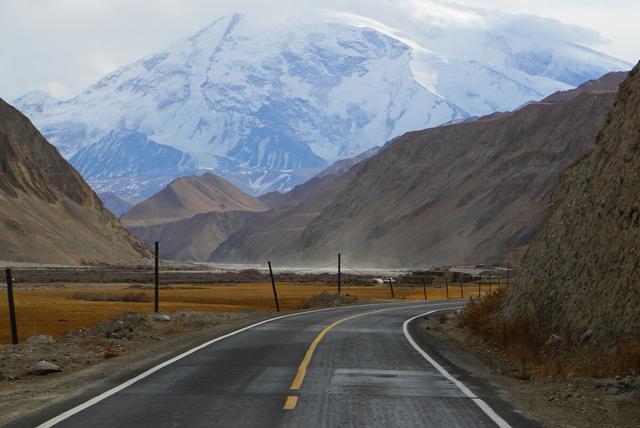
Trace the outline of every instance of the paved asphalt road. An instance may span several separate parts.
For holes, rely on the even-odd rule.
[[[438,427],[533,426],[496,397],[495,392],[449,363],[420,339],[412,324],[405,321],[430,311],[460,306],[462,302],[411,302],[347,307],[286,317],[260,324],[214,342],[132,382],[115,393],[110,392],[46,422],[42,426],[77,427],[193,427],[208,426],[231,427]],[[42,422],[54,416],[43,411]]]

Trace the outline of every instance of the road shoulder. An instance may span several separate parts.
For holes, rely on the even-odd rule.
[[[526,373],[531,376],[531,380],[521,380],[522,368],[511,362],[489,345],[472,336],[465,330],[457,326],[455,314],[450,312],[447,316],[436,315],[414,322],[412,333],[420,340],[420,344],[429,348],[442,359],[452,365],[452,369],[463,382],[467,379],[473,384],[483,386],[494,398],[488,400],[497,412],[512,411],[524,418],[544,426],[565,427],[587,426],[610,427],[629,426],[630,421],[640,420],[640,411],[636,403],[640,397],[640,392],[636,390],[621,394],[612,394],[606,380],[580,379],[549,379],[538,373]]]
[[[270,313],[226,314],[218,312],[215,316],[224,318],[213,323],[202,320],[201,325],[191,326],[190,330],[171,333],[172,326],[165,327],[166,336],[160,340],[144,340],[137,344],[135,339],[126,339],[122,341],[129,350],[121,355],[98,362],[88,360],[78,368],[45,376],[26,376],[10,382],[5,382],[0,391],[0,425],[13,427],[34,426],[132,378],[148,369],[207,341],[271,317]],[[65,343],[36,347],[25,345],[13,351],[26,357],[34,353],[51,355],[66,356]],[[207,318],[212,317],[211,313],[203,315]],[[142,332],[141,335],[149,336],[148,332]],[[101,353],[98,358],[104,358]]]

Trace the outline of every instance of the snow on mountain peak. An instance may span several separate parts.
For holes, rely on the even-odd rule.
[[[434,2],[435,7],[424,11],[423,26],[413,24],[401,29],[366,17],[333,11],[283,16],[276,20],[263,20],[258,16],[236,14],[219,18],[201,30],[157,52],[112,72],[71,100],[34,102],[25,95],[15,103],[68,158],[84,147],[98,143],[110,130],[125,128],[141,134],[162,145],[170,146],[196,159],[201,168],[212,170],[252,193],[288,189],[337,159],[349,157],[381,144],[405,132],[483,114],[512,109],[532,99],[538,99],[614,69],[628,69],[627,63],[558,39],[530,40],[495,24],[479,11]],[[122,176],[105,170],[100,176],[117,175]],[[468,26],[469,20],[480,24]]]

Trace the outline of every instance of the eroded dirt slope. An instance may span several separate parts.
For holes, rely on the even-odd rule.
[[[24,115],[0,99],[0,260],[9,261],[68,264],[127,263],[138,263],[151,256],[146,246],[129,235],[115,216],[105,209],[101,201],[82,178],[44,138]]]
[[[640,159],[640,65],[634,68],[620,88],[614,107],[608,115],[592,152],[574,165],[565,173],[551,200],[550,213],[531,245],[525,257],[521,273],[508,295],[505,310],[508,314],[542,318],[551,323],[556,331],[569,335],[576,341],[590,330],[596,344],[618,346],[624,338],[638,337],[640,330]]]

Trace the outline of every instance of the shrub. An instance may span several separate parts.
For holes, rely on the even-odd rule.
[[[471,300],[461,315],[459,321],[460,326],[467,328],[474,334],[480,337],[492,347],[501,350],[512,361],[520,365],[520,373],[514,377],[524,380],[529,380],[528,367],[536,366],[547,376],[563,377],[572,372],[586,377],[612,377],[623,374],[640,372],[640,338],[630,337],[619,341],[614,350],[592,345],[582,345],[573,341],[571,332],[567,329],[563,331],[554,331],[551,320],[541,315],[530,317],[520,316],[507,318],[500,312],[507,290],[501,289],[478,300]]]
[[[103,294],[97,293],[79,292],[75,292],[71,297],[76,300],[91,301],[108,301],[131,302],[150,302],[151,298],[142,292],[137,293],[117,294]]]

